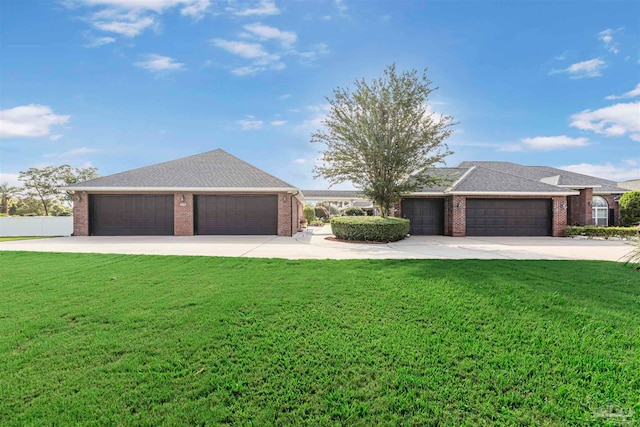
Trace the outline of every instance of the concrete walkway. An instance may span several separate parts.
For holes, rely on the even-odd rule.
[[[632,250],[632,246],[623,241],[595,240],[544,237],[470,237],[458,238],[443,236],[414,236],[398,242],[386,244],[355,244],[330,241],[325,238],[331,235],[330,226],[320,228],[311,227],[293,237],[255,236],[200,236],[178,237],[169,236],[93,237],[66,237],[18,241],[0,242],[0,251],[30,251],[131,254],[186,255],[272,258],[303,259],[391,259],[414,258],[445,259],[575,259],[620,261]]]

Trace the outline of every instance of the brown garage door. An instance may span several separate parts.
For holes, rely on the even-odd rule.
[[[147,235],[174,235],[174,195],[90,195],[89,202],[89,220],[90,234],[98,236]]]
[[[410,234],[415,235],[444,235],[444,199],[440,198],[424,199],[426,198],[406,198],[402,200],[402,216],[410,220]]]
[[[551,234],[551,205],[549,199],[466,199],[466,235],[471,236],[547,236]]]
[[[273,195],[197,195],[196,200],[195,233],[201,235],[277,235],[278,216],[277,196]]]

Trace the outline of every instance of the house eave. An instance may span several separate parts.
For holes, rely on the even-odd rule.
[[[135,193],[156,192],[168,192],[213,193],[286,193],[292,194],[300,191],[293,187],[106,187],[78,186],[76,187],[61,187],[60,190],[69,191],[102,192],[131,192]]]
[[[453,191],[445,193],[452,195],[477,196],[516,196],[523,197],[546,196],[567,196],[580,195],[577,191],[546,192],[528,192],[486,191]]]

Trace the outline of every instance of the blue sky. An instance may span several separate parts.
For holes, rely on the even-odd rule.
[[[5,0],[0,7],[0,180],[15,183],[19,171],[50,164],[93,165],[104,175],[202,152],[220,147],[300,188],[327,188],[323,180],[313,180],[311,170],[322,147],[309,142],[309,134],[320,126],[332,88],[350,86],[356,78],[376,78],[388,64],[395,63],[399,69],[428,69],[427,75],[438,88],[428,106],[436,114],[451,114],[459,124],[448,142],[455,154],[446,159],[449,166],[464,160],[498,160],[554,166],[616,180],[640,179],[640,2],[513,2],[349,1],[82,0]]]

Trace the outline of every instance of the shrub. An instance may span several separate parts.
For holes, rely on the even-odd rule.
[[[356,241],[364,241],[387,242],[397,241],[405,238],[409,231],[410,224],[408,219],[394,218],[370,217],[353,216],[351,217],[343,217],[333,218],[331,222],[333,234],[340,239]]]
[[[317,206],[314,208],[315,212],[315,217],[322,220],[326,221],[329,219],[330,215],[328,210],[323,206]]]
[[[305,205],[303,209],[303,216],[307,222],[308,223],[310,223],[315,220],[315,211],[313,207],[309,205]]]
[[[358,207],[348,207],[348,208],[344,210],[344,215],[347,216],[365,216],[366,212],[362,209]]]
[[[633,191],[623,194],[620,198],[619,202],[620,212],[620,221],[622,226],[632,226],[640,224],[640,191]]]
[[[575,236],[600,237],[607,238],[614,237],[625,238],[640,237],[640,228],[636,227],[607,227],[585,226],[571,226],[564,229],[566,236]]]
[[[329,212],[331,216],[338,216],[340,215],[340,211],[339,210],[336,206],[332,205],[329,205]]]
[[[310,226],[317,226],[321,227],[325,225],[325,222],[321,220],[314,220],[309,223]]]

